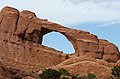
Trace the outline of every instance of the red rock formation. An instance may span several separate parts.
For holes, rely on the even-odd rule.
[[[39,76],[31,72],[32,73],[23,71],[16,69],[12,69],[6,68],[0,61],[0,79],[40,79]]]
[[[1,62],[2,62],[9,67],[13,67],[18,68],[29,70],[38,69],[44,69],[44,68],[56,65],[60,63],[66,59],[66,55],[63,55],[61,52],[51,48],[49,48],[37,43],[38,41],[39,36],[34,36],[37,34],[36,31],[31,34],[25,34],[30,24],[35,19],[35,14],[31,12],[27,11],[24,11],[20,13],[15,9],[10,7],[6,7],[2,9],[0,13],[2,20],[0,24],[0,48],[1,52],[0,58]],[[27,35],[31,38],[29,40],[27,36]],[[37,38],[37,42],[36,40]]]
[[[76,73],[77,71],[78,73],[85,70],[85,71],[90,72],[92,68],[96,67],[96,68],[102,71],[102,70],[105,71],[104,69],[101,70],[100,65],[97,60],[102,60],[103,66],[106,68],[108,68],[104,63],[104,62],[110,64],[110,63],[114,63],[118,61],[120,56],[118,48],[113,44],[107,41],[99,39],[95,35],[91,34],[90,33],[85,31],[68,28],[52,22],[50,22],[47,20],[42,19],[38,18],[37,17],[33,12],[25,10],[21,12],[20,13],[17,9],[10,7],[4,7],[0,12],[0,51],[1,49],[0,56],[0,61],[5,65],[8,67],[13,68],[17,68],[30,71],[33,70],[41,70],[45,68],[52,67],[63,63],[63,61],[68,63],[69,59],[70,61],[74,61],[70,58],[74,58],[78,57],[78,59],[81,59],[83,57],[91,59],[95,60],[93,61],[87,61],[83,59],[83,61],[76,62],[75,65],[73,62],[71,65],[67,66],[68,65],[64,66],[64,67],[71,71],[74,69],[76,69]],[[42,40],[44,35],[53,31],[58,32],[62,34],[72,43],[75,50],[75,53],[70,55],[63,54],[62,52],[42,45]],[[100,73],[94,70],[91,71],[94,72],[98,74],[100,77],[104,73]],[[82,65],[82,67],[86,66],[85,67],[82,71],[82,68],[78,68]],[[71,68],[73,64],[74,64],[73,68]],[[82,64],[78,66],[77,67],[78,64]],[[109,71],[108,69],[108,75],[109,73],[110,69]]]
[[[109,63],[103,60],[98,60],[100,59],[95,60],[90,58],[84,57],[78,58],[80,57],[73,57],[75,58],[71,58],[65,61],[60,64],[56,65],[58,66],[53,67],[54,69],[65,68],[66,69],[73,74],[80,74],[80,76],[83,76],[88,74],[89,73],[93,73],[97,75],[97,79],[103,79],[108,77],[108,75],[109,77],[111,73],[111,69],[114,64],[115,63]]]
[[[100,38],[99,43],[101,45],[103,45],[103,49],[104,53],[103,55],[103,59],[109,62],[116,62],[120,59],[119,56],[120,55],[119,52],[118,48],[113,44],[109,42],[106,40],[101,40]]]

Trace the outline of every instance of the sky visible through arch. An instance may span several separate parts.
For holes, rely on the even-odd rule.
[[[64,53],[68,54],[76,52],[75,51],[75,50],[71,42],[62,34],[58,32],[51,32],[49,33],[48,33],[43,36],[43,40],[42,44],[46,46],[52,47],[53,48],[57,48],[55,49],[59,50]]]
[[[113,43],[117,45],[120,48],[120,12],[120,0],[0,0],[0,9],[1,9],[5,6],[11,6],[16,8],[20,10],[21,11],[25,9],[30,10],[36,13],[36,15],[40,18],[46,18],[50,21],[58,23],[67,27],[74,28],[76,29],[89,31],[91,33],[96,35],[100,38],[108,40]]]

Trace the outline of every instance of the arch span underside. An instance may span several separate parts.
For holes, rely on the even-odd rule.
[[[75,45],[75,42],[73,41],[74,39],[73,37],[67,36],[66,33],[53,29],[52,30],[48,28],[42,27],[40,29],[35,29],[32,32],[25,35],[25,38],[26,40],[35,42],[35,43],[38,43],[42,45],[42,42],[43,42],[43,38],[47,34],[51,33],[51,32],[55,32],[61,34],[64,38],[66,40],[66,43],[67,43],[66,45],[70,47],[68,50],[71,48],[72,50],[71,52],[65,52],[65,53],[75,53],[77,49],[76,48],[75,46],[77,46],[77,45]],[[64,52],[63,50],[59,50]],[[57,38],[57,37],[56,37]],[[68,43],[67,43],[68,42]],[[67,44],[68,44],[68,45]],[[70,46],[69,45],[70,45]],[[56,49],[57,50],[57,49]]]

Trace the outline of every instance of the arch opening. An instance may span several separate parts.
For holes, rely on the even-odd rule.
[[[44,45],[55,49],[61,51],[66,54],[71,54],[75,52],[75,50],[71,42],[62,34],[58,32],[53,32],[55,31],[48,33],[44,35],[43,34],[43,38],[42,45]]]

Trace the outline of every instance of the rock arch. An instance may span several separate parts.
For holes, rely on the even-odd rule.
[[[59,24],[54,23],[46,20],[47,19],[41,19],[36,17],[35,13],[25,10],[21,12],[20,13],[17,9],[9,7],[4,7],[0,12],[0,50],[2,50],[0,53],[0,61],[4,62],[5,65],[9,67],[20,68],[24,70],[36,70],[38,69],[41,70],[45,68],[52,67],[59,64],[64,61],[71,58],[69,58],[69,55],[64,54],[57,50],[41,45],[43,38],[44,35],[48,33],[53,31],[58,32],[62,34],[72,43],[75,50],[75,52],[71,57],[76,58],[76,55],[78,58],[85,57],[89,57],[93,59],[100,59],[111,62],[115,62],[120,59],[119,51],[117,47],[113,44],[105,40],[98,39],[97,36],[93,35],[88,32],[65,27]]]
[[[66,40],[67,38],[70,43],[71,41],[71,45],[72,43],[74,50],[75,48],[75,52],[78,50],[77,45],[75,42],[75,39],[71,36],[70,36],[64,32],[58,30],[46,28],[45,27],[41,27],[41,29],[34,29],[33,31],[29,32],[28,33],[29,29],[28,30],[26,33],[25,38],[26,40],[30,40],[31,42],[31,40],[36,43],[38,43],[42,45],[43,37],[45,34],[52,32],[57,32],[65,36],[66,38]],[[53,27],[55,26],[50,26]]]

